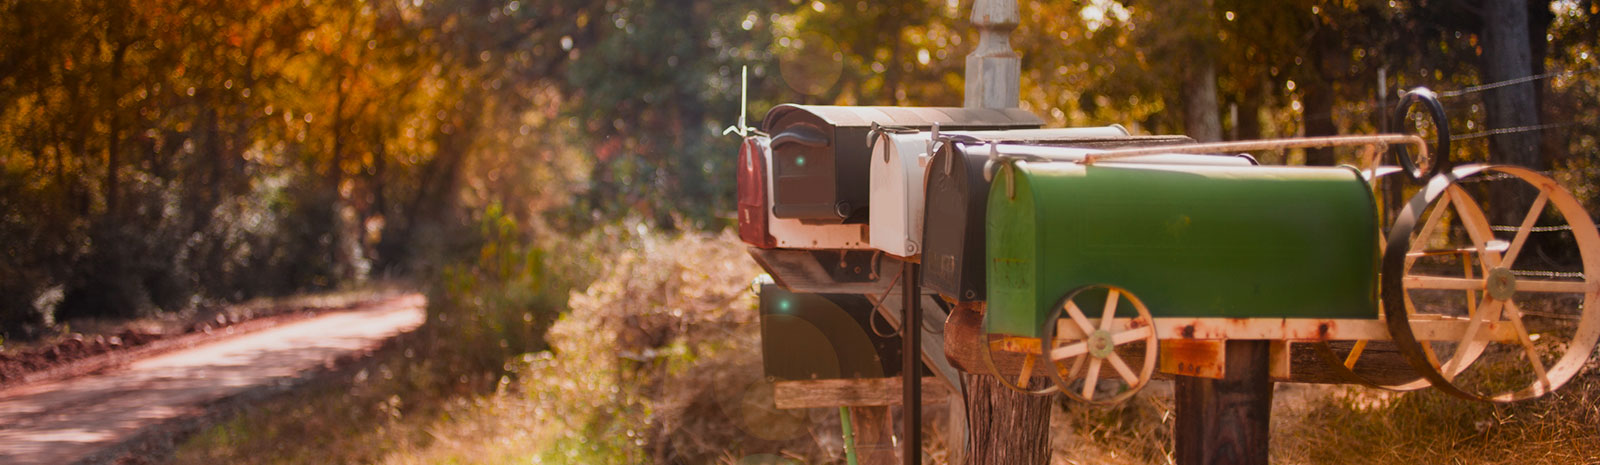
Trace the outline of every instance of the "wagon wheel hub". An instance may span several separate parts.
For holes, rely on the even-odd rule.
[[[1089,354],[1097,358],[1105,358],[1113,352],[1115,345],[1111,333],[1106,330],[1097,330],[1089,334],[1087,343]]]
[[[1503,267],[1497,267],[1488,272],[1486,278],[1486,289],[1488,296],[1496,300],[1505,301],[1512,299],[1516,291],[1516,283],[1517,279],[1510,269]]]

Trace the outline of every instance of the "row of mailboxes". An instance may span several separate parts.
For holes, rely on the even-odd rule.
[[[1155,317],[1300,318],[1376,318],[1378,250],[1377,205],[1367,184],[1354,168],[1268,167],[1048,163],[1013,162],[998,171],[987,197],[987,315],[990,332],[1034,336],[1058,299],[1072,289],[1088,284],[1113,283],[1137,293]]]
[[[867,107],[817,106],[785,104],[772,108],[765,117],[761,127],[770,136],[772,185],[771,212],[775,218],[800,221],[807,224],[857,224],[865,222],[868,204],[870,142],[868,134],[875,125],[900,128],[927,130],[937,124],[946,129],[961,130],[1038,128],[1043,121],[1035,115],[1021,109],[980,109],[925,107]]]

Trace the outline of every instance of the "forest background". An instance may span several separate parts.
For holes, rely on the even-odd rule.
[[[200,306],[391,279],[430,289],[429,333],[465,364],[439,362],[433,369],[470,371],[469,390],[491,389],[517,371],[505,362],[550,348],[545,332],[629,251],[647,250],[659,235],[714,234],[732,225],[736,138],[722,133],[740,114],[741,69],[748,66],[751,125],[776,103],[960,106],[965,58],[976,43],[968,1],[478,0],[295,1],[291,0],[0,0],[0,337],[17,341],[48,336],[75,318],[122,318],[191,311]],[[1423,85],[1441,91],[1457,138],[1454,159],[1509,161],[1551,171],[1591,205],[1599,204],[1600,4],[1593,0],[1509,1],[1434,0],[1144,1],[1025,2],[1012,45],[1022,57],[1022,105],[1056,127],[1121,123],[1137,133],[1180,134],[1210,140],[1377,132],[1400,90]],[[1290,153],[1268,163],[1323,164],[1350,162],[1330,153]],[[1416,130],[1409,121],[1388,121],[1389,130]]]

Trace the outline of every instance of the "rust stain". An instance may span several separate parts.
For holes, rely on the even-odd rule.
[[[1194,324],[1190,324],[1185,326],[1181,330],[1181,334],[1183,338],[1189,339],[1193,339],[1195,336],[1196,329]]]

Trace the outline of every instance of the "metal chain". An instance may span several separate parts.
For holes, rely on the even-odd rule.
[[[1573,278],[1586,280],[1585,274],[1581,272],[1564,272],[1550,271],[1528,270],[1511,270],[1512,274],[1522,277],[1562,278]]]
[[[1557,226],[1537,226],[1529,228],[1529,231],[1535,233],[1557,232],[1564,231],[1571,231],[1571,225],[1559,225]],[[1518,226],[1500,225],[1490,226],[1491,231],[1498,232],[1517,232],[1521,230]]]

